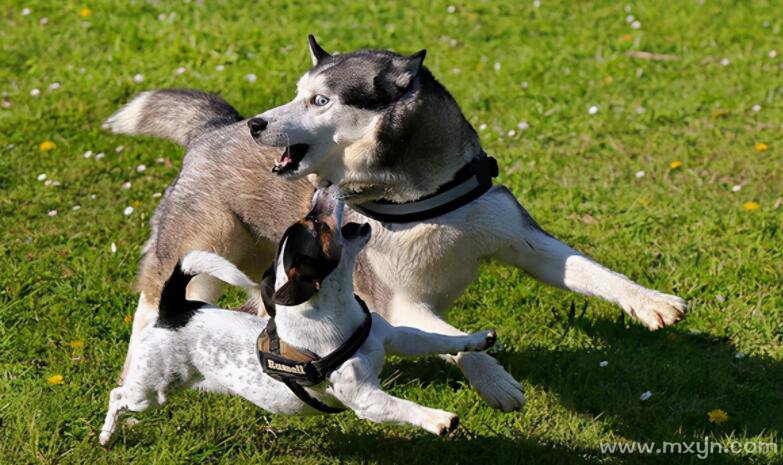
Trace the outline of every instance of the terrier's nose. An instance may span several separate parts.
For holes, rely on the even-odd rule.
[[[257,117],[255,118],[251,118],[247,123],[251,133],[251,137],[257,138],[264,129],[268,126],[268,121],[262,118]]]

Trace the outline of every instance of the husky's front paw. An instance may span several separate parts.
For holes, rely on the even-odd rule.
[[[650,330],[656,330],[675,323],[683,318],[687,310],[687,303],[682,299],[676,296],[662,293],[657,291],[641,288],[620,304],[627,313],[641,322]]]
[[[456,429],[459,424],[459,419],[457,415],[452,413],[440,410],[430,409],[429,413],[422,423],[423,428],[428,431],[439,436],[445,436]]]
[[[485,353],[479,352],[466,352],[459,355],[458,364],[461,370],[469,382],[476,390],[479,395],[491,406],[504,412],[508,412],[521,409],[525,402],[525,396],[521,385],[493,358]]]

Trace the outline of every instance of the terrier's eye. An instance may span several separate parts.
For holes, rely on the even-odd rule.
[[[325,96],[318,94],[320,95],[315,95],[312,100],[312,103],[317,106],[324,106],[330,102],[329,98]]]

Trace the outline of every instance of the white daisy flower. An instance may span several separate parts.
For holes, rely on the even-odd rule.
[[[129,216],[134,212],[134,208],[131,206],[129,206],[124,209],[123,213],[125,216]]]
[[[521,87],[524,89],[528,89],[529,85],[527,81],[521,83]]]
[[[594,105],[590,107],[589,106],[588,113],[591,115],[595,115],[598,111],[599,110],[598,106]]]
[[[48,87],[50,91],[52,90],[56,90],[60,88],[61,86],[59,82],[55,82],[51,84],[50,83],[49,87]]]
[[[29,8],[23,8],[21,11],[22,16],[27,16],[31,14],[31,9]]]
[[[110,249],[112,254],[116,253],[117,251],[117,247],[115,243],[113,241],[110,245]]]
[[[38,181],[42,181],[46,180],[47,176],[45,173],[42,173],[38,175],[37,178]]]
[[[481,131],[485,131],[487,128],[487,124],[483,123],[482,122],[479,126],[479,130]]]
[[[225,69],[224,65],[217,65],[215,69],[216,71],[221,72],[225,70]]]
[[[92,157],[93,153],[91,150],[88,150],[83,153],[83,157],[86,159],[88,159]]]
[[[116,153],[120,153],[124,151],[125,147],[122,145],[115,147],[115,151]]]
[[[527,121],[523,121],[517,124],[517,128],[521,131],[525,131],[525,130],[529,129],[529,124]]]
[[[730,60],[727,58],[723,58],[720,60],[720,64],[723,66],[728,66],[730,64]]]
[[[54,209],[55,210],[51,210],[46,214],[50,217],[54,217],[58,215],[58,210]]]
[[[777,57],[777,51],[773,49],[768,52],[768,57],[773,59]]]
[[[648,390],[641,394],[640,399],[641,401],[645,401],[649,400],[652,396],[652,395],[651,391]]]
[[[162,195],[162,193],[158,192],[156,192],[152,194],[152,197],[155,198],[160,198]]]
[[[165,160],[164,158],[160,157],[156,159],[156,163],[160,165],[160,164],[164,164]]]
[[[608,366],[608,361],[604,360],[599,363],[599,366],[603,368],[604,367]]]
[[[516,131],[512,129],[507,132],[508,137],[514,137],[516,135]]]
[[[134,75],[133,79],[135,83],[140,83],[144,81],[144,77],[143,75],[139,73]]]
[[[451,14],[455,13],[456,9],[457,8],[453,5],[449,5],[447,8],[447,12],[450,14]]]
[[[81,206],[77,204],[72,207],[72,211],[79,211],[81,207]]]
[[[132,185],[131,182],[127,181],[122,184],[122,189],[126,190],[130,189]]]
[[[48,24],[48,18],[44,17],[43,17],[39,20],[39,24],[43,26]]]
[[[104,158],[105,156],[106,155],[102,152],[100,152],[96,154],[95,157],[96,160],[100,160]]]
[[[41,93],[39,89],[38,88],[34,88],[30,91],[30,95],[33,97],[38,97],[40,94]]]
[[[761,111],[762,108],[761,105],[757,104],[754,104],[751,109],[752,109],[753,112],[757,112]]]
[[[631,28],[637,30],[641,28],[641,24],[638,20],[631,22]]]
[[[53,181],[54,180],[48,179],[46,181],[45,179],[44,185],[47,186],[47,187],[52,185]]]
[[[732,187],[732,192],[738,192],[742,189],[742,185],[741,184],[737,184]]]
[[[255,74],[251,73],[246,75],[245,74],[245,78],[248,82],[252,83],[256,82],[257,78],[257,77]]]
[[[645,171],[641,170],[635,173],[635,177],[637,178],[641,178],[645,177],[646,174]]]
[[[136,167],[136,171],[142,173],[140,172],[144,172],[146,170],[146,166],[142,164],[141,164]]]
[[[493,66],[494,71],[499,72],[501,69],[501,63],[499,62],[495,62]]]
[[[184,67],[180,67],[176,69],[175,74],[177,75],[181,75],[185,73],[186,72],[186,68]]]
[[[626,21],[627,23],[631,23],[635,21],[635,17],[634,16],[629,14],[629,15],[626,16]]]

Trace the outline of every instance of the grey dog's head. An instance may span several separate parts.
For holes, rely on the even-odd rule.
[[[388,51],[364,50],[332,56],[322,48],[311,34],[309,44],[313,67],[298,81],[296,97],[290,102],[262,113],[248,121],[252,136],[261,144],[286,148],[273,170],[280,175],[296,179],[314,172],[332,182],[340,182],[347,172],[367,170],[364,160],[350,154],[361,152],[377,144],[378,130],[384,119],[388,119],[391,108],[403,101],[417,85],[417,77],[426,71],[422,65],[426,52],[422,50],[409,56]]]

